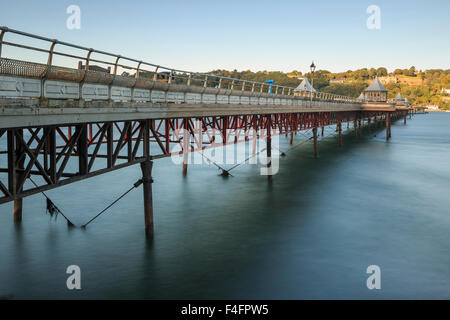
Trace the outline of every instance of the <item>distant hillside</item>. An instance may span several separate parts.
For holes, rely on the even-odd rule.
[[[381,67],[377,69],[373,68],[369,69],[365,68],[353,71],[349,70],[345,72],[334,73],[324,70],[317,70],[314,75],[314,87],[320,91],[356,97],[365,89],[375,76],[379,77],[381,81],[389,91],[388,98],[393,98],[400,92],[402,96],[406,97],[415,105],[429,104],[438,105],[442,108],[446,109],[450,109],[450,101],[449,96],[444,89],[450,89],[450,70],[433,69],[431,70],[419,71],[412,67],[408,69],[396,69],[393,73],[388,73],[387,68]],[[287,73],[276,71],[262,71],[256,72],[248,71],[240,71],[214,70],[209,73],[242,79],[263,82],[267,80],[274,80],[275,84],[294,87],[299,85],[303,77],[307,77],[311,82],[311,76],[309,72],[305,74],[295,70],[291,72]]]

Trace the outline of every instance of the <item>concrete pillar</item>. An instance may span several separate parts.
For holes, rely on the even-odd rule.
[[[153,205],[152,200],[152,186],[153,180],[151,175],[152,171],[153,161],[147,160],[141,163],[142,176],[143,186],[144,208],[145,232],[146,238],[149,239],[153,237],[154,233]]]

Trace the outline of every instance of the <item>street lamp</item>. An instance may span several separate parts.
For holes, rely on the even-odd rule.
[[[314,76],[314,72],[316,68],[315,64],[314,63],[313,61],[312,64],[310,65],[311,75],[312,73],[311,81],[310,96],[311,102],[311,106],[312,104],[312,96]]]

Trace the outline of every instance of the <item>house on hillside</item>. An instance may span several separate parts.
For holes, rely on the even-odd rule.
[[[397,77],[395,76],[381,76],[383,77],[379,77],[379,79],[381,83],[387,85],[385,84],[393,83],[397,83],[399,82]]]
[[[330,79],[330,84],[332,83],[341,84],[345,83],[346,80],[344,79]]]

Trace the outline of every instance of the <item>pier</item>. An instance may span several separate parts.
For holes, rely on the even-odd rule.
[[[360,136],[362,126],[385,125],[387,139],[391,139],[391,123],[399,119],[406,121],[407,115],[416,110],[393,102],[372,102],[362,99],[314,91],[294,92],[294,88],[175,69],[119,55],[2,27],[0,31],[0,138],[6,149],[0,151],[6,165],[0,168],[0,204],[14,201],[14,222],[20,223],[22,216],[22,200],[28,196],[112,171],[139,164],[142,170],[142,178],[138,185],[143,184],[145,234],[150,239],[154,232],[152,194],[152,167],[157,165],[157,159],[249,141],[249,136],[240,132],[253,132],[256,137],[266,140],[267,158],[271,158],[271,140],[274,135],[288,134],[292,145],[295,133],[310,130],[313,134],[313,155],[317,158],[320,151],[318,136],[326,126],[336,126],[337,144],[342,148],[342,123],[353,123],[355,137]],[[39,63],[15,57],[3,57],[2,52],[6,46],[25,52],[46,54],[47,63]],[[29,39],[46,44],[45,49],[27,44]],[[198,128],[201,123],[200,130],[207,137],[199,141],[194,133]],[[179,174],[189,174],[186,160]],[[8,41],[8,35],[18,36],[23,41]],[[220,142],[214,134],[209,135],[210,130],[220,132]],[[54,63],[57,56],[62,62]],[[104,70],[97,65],[107,66]]]

